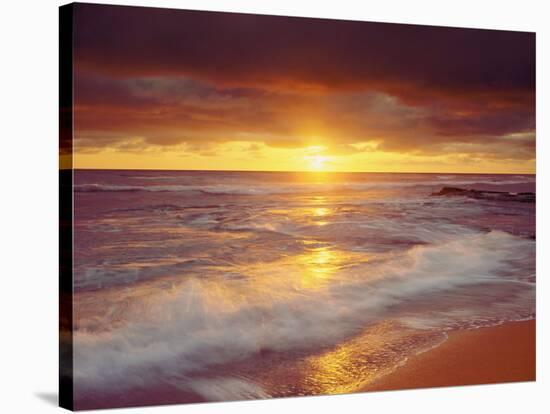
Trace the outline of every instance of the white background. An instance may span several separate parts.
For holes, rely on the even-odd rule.
[[[37,413],[61,411],[57,406],[57,286],[57,167],[58,7],[62,3],[54,0],[20,1],[2,1],[0,12],[0,101],[2,105],[0,123],[0,241],[0,304],[1,308],[0,375],[0,413]],[[536,383],[461,387],[413,391],[389,392],[327,397],[318,397],[130,409],[134,413],[218,413],[294,412],[345,413],[365,412],[376,413],[411,412],[434,413],[494,412],[499,413],[550,412],[550,380],[548,326],[548,309],[549,225],[543,213],[548,211],[548,193],[542,188],[548,181],[548,142],[548,107],[550,14],[545,9],[545,1],[464,0],[446,1],[409,0],[361,1],[341,0],[329,2],[298,0],[259,1],[233,0],[207,0],[135,1],[115,3],[181,8],[395,22],[537,31],[537,193],[537,230],[538,358]]]

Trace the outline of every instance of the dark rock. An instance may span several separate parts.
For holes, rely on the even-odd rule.
[[[454,187],[444,187],[438,192],[431,193],[431,196],[461,196],[476,199],[502,201],[509,201],[535,203],[537,194],[529,192],[516,193],[493,191],[486,191],[469,189],[465,189]]]

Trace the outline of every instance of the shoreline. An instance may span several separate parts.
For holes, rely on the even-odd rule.
[[[437,347],[409,358],[406,363],[390,373],[361,388],[356,392],[401,390],[406,389],[425,388],[517,382],[536,381],[536,319],[526,321],[510,322],[491,327],[450,332],[447,340]]]

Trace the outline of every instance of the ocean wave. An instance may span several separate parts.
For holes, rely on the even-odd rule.
[[[93,184],[80,184],[74,186],[74,192],[132,192],[143,191],[160,192],[183,191],[193,190],[194,186],[174,185],[166,185],[162,186],[156,185],[149,186],[129,185],[101,184],[91,183]]]
[[[501,318],[521,318],[534,312],[534,285],[514,283],[523,278],[522,271],[531,260],[535,242],[496,231],[454,237],[440,243],[415,246],[389,260],[360,263],[340,269],[326,289],[311,291],[293,288],[297,275],[284,266],[262,266],[258,284],[253,283],[254,275],[248,275],[250,282],[242,286],[241,281],[192,278],[169,290],[158,292],[126,312],[127,321],[122,327],[107,318],[101,325],[114,327],[102,333],[77,330],[74,334],[74,380],[79,390],[104,392],[142,386],[201,372],[209,367],[244,358],[267,349],[277,352],[312,349],[333,345],[359,332],[371,323],[389,318],[408,324],[417,329],[427,329],[419,322],[426,313],[423,303],[430,303],[430,328],[445,328],[461,321]],[[242,384],[226,384],[219,388],[222,396],[225,388]],[[510,293],[506,295],[496,295],[497,291]]]
[[[172,185],[122,185],[93,183],[85,184],[78,184],[74,186],[74,192],[197,192],[210,195],[260,195],[327,192],[350,191],[366,191],[374,189],[393,189],[417,187],[434,187],[446,185],[460,186],[471,185],[493,185],[497,186],[521,184],[535,182],[530,179],[526,178],[522,180],[446,180],[442,179],[422,181],[401,182],[339,183],[290,183],[265,185],[251,184],[238,184]]]
[[[170,383],[185,390],[190,389],[210,401],[226,401],[248,399],[265,399],[271,396],[258,384],[239,378],[226,377],[224,378],[209,378],[197,379],[183,378],[183,380],[171,380]]]

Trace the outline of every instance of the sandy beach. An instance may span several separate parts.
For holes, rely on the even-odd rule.
[[[360,391],[377,391],[449,386],[511,382],[534,381],[536,377],[536,361],[535,320],[514,322],[494,327],[451,332],[446,342],[430,351],[418,355],[409,359],[406,364],[390,374],[367,386]]]

